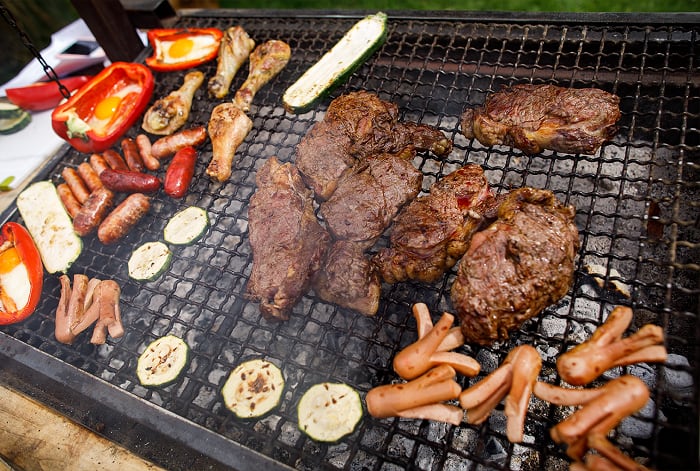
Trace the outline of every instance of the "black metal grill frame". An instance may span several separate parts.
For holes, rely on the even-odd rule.
[[[83,335],[70,347],[53,339],[53,316],[59,295],[58,277],[46,276],[42,304],[29,320],[0,330],[0,377],[94,429],[170,469],[285,467],[310,469],[565,469],[569,463],[563,450],[549,439],[548,429],[571,410],[532,400],[526,424],[526,443],[513,445],[505,437],[502,409],[495,412],[485,425],[456,427],[416,420],[376,420],[366,415],[355,432],[335,445],[311,441],[296,429],[296,402],[312,383],[344,380],[365,394],[371,387],[397,380],[390,366],[394,354],[416,338],[410,305],[424,301],[435,315],[449,308],[449,290],[454,270],[437,284],[405,283],[385,287],[379,313],[372,319],[324,303],[310,293],[296,306],[289,322],[267,323],[243,295],[252,263],[247,237],[247,204],[254,189],[255,172],[268,156],[293,161],[295,146],[335,95],[366,88],[399,105],[403,119],[436,125],[455,141],[455,151],[443,161],[422,153],[415,162],[425,175],[424,187],[468,161],[481,164],[496,192],[525,185],[551,188],[560,199],[575,206],[582,244],[573,289],[563,300],[523,326],[509,342],[489,348],[463,347],[484,365],[479,378],[460,380],[466,387],[493,369],[514,345],[530,342],[544,355],[541,379],[557,382],[555,356],[587,337],[615,303],[629,304],[635,309],[634,329],[649,321],[664,326],[669,352],[685,357],[689,363],[630,367],[626,370],[643,378],[651,386],[653,407],[635,416],[643,436],[631,436],[623,426],[613,437],[614,443],[646,465],[661,469],[698,468],[699,300],[700,190],[699,186],[700,74],[698,70],[700,15],[540,15],[427,12],[420,16],[390,11],[388,39],[381,49],[315,110],[299,115],[287,114],[280,105],[282,92],[366,12],[284,12],[233,10],[186,11],[177,26],[220,27],[241,24],[257,42],[282,38],[294,51],[288,67],[256,96],[250,115],[255,127],[237,153],[231,181],[216,185],[203,173],[212,151],[209,142],[201,148],[196,176],[188,195],[180,202],[158,193],[148,216],[123,242],[111,247],[86,237],[83,253],[70,272],[117,280],[122,287],[122,307],[126,336],[96,349]],[[546,152],[532,157],[506,147],[486,148],[461,136],[458,117],[467,104],[476,104],[505,85],[526,82],[600,88],[620,95],[622,115],[617,136],[593,157]],[[259,421],[240,421],[226,411],[218,394],[229,370],[250,356],[263,356],[281,365],[288,385],[279,408]],[[156,281],[141,284],[128,279],[125,265],[132,249],[144,241],[162,239],[162,230],[171,214],[190,203],[207,208],[213,224],[204,239],[190,247],[176,248],[172,268]],[[137,357],[147,343],[168,332],[183,337],[193,349],[192,362],[183,378],[168,388],[151,390],[140,387],[134,373]],[[62,168],[77,165],[88,157],[66,148],[36,178],[59,182]],[[189,125],[205,124],[215,103],[202,87],[196,95]],[[183,73],[159,73],[153,100],[179,86]],[[665,372],[693,378],[690,392],[669,389]],[[628,286],[631,299],[607,288],[615,284]],[[4,213],[2,220],[19,219],[14,207]],[[215,62],[200,67],[209,78],[215,70]],[[246,76],[242,70],[233,82],[234,90]],[[594,264],[603,268],[597,275],[587,268]],[[127,133],[133,138],[140,130],[137,125]]]

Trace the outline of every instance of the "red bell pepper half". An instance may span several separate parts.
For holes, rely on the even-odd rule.
[[[23,109],[33,111],[38,111],[47,110],[56,107],[60,102],[64,98],[56,82],[52,81],[46,82],[38,82],[27,86],[11,88],[5,90],[7,98],[10,102]],[[70,92],[80,87],[89,81],[92,76],[82,75],[60,79],[61,84]]]
[[[209,61],[217,57],[221,40],[224,32],[216,28],[191,28],[185,29],[165,28],[163,29],[152,29],[148,31],[147,36],[153,50],[152,56],[148,57],[145,62],[152,69],[156,71],[171,71],[188,69]]]
[[[2,304],[0,308],[0,325],[6,325],[22,321],[31,315],[37,307],[41,296],[43,285],[43,265],[37,248],[29,233],[22,225],[12,222],[7,222],[2,228],[0,235],[0,300]],[[23,307],[17,306],[18,298],[25,296],[28,290],[27,300]],[[26,277],[16,268],[22,264],[26,270]],[[24,292],[24,295],[19,295],[20,291]],[[11,272],[17,274],[12,277]]]
[[[149,68],[142,64],[137,63],[115,62],[101,71],[64,103],[58,106],[52,113],[52,126],[55,132],[80,152],[87,153],[101,152],[111,147],[133,124],[141,115],[150,101],[154,87],[154,78]]]

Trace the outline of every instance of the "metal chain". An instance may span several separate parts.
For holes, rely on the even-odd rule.
[[[0,12],[5,20],[18,34],[24,46],[31,52],[41,65],[46,76],[57,83],[60,92],[65,98],[69,98],[71,96],[70,92],[60,81],[55,71],[45,60],[33,44],[29,37],[18,24],[14,16],[5,5],[3,1],[0,0]]]

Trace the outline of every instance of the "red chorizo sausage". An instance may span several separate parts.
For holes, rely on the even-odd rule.
[[[152,146],[151,142],[148,136],[144,134],[139,134],[135,140],[139,153],[144,163],[145,167],[149,170],[154,171],[160,168],[160,161],[154,157],[151,152]]]
[[[184,196],[193,178],[197,156],[196,150],[193,147],[189,146],[178,151],[173,158],[168,167],[165,178],[164,187],[165,193],[173,198],[180,198]]]
[[[70,167],[65,167],[61,174],[65,182],[70,188],[76,199],[82,204],[86,201],[89,196],[90,192],[85,183],[75,169]]]
[[[74,231],[81,236],[86,236],[95,231],[100,224],[105,218],[112,207],[114,203],[114,195],[109,189],[102,187],[92,192],[89,197],[73,220]]]
[[[91,193],[103,187],[98,174],[88,162],[82,162],[78,167],[78,173],[83,180],[86,184]]]
[[[125,193],[154,193],[160,188],[161,184],[160,180],[154,175],[134,171],[124,170],[106,169],[100,175],[100,179],[106,188],[116,192]]]
[[[64,206],[71,218],[74,218],[81,208],[80,202],[76,199],[69,186],[65,183],[61,183],[56,186],[57,192]]]
[[[107,149],[102,154],[107,163],[111,169],[120,170],[129,170],[128,167],[122,157],[115,151],[111,149]]]
[[[121,141],[121,147],[123,155],[129,170],[137,172],[142,172],[145,168],[144,163],[139,153],[139,151],[135,141],[130,138],[126,138]]]
[[[110,168],[107,162],[103,156],[99,154],[95,153],[90,156],[89,162],[95,173],[99,176],[104,169]]]
[[[196,146],[201,144],[207,139],[207,130],[202,126],[197,127],[181,131],[177,133],[165,136],[157,140],[152,144],[151,153],[156,159],[162,159],[172,155],[182,148],[189,146]]]
[[[134,193],[130,195],[109,214],[99,226],[98,231],[98,237],[101,242],[107,245],[115,242],[125,236],[150,209],[150,199],[145,195],[141,193]]]

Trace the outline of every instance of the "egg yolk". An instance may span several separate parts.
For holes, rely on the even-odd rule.
[[[193,48],[194,44],[194,40],[187,38],[182,38],[177,40],[172,43],[168,50],[168,55],[173,58],[181,58],[185,56],[191,52]]]
[[[9,272],[21,263],[19,255],[16,248],[12,247],[0,253],[0,274],[4,274]]]
[[[112,117],[116,111],[122,99],[118,96],[111,96],[101,100],[96,106],[94,114],[96,118],[101,120],[108,119]]]

